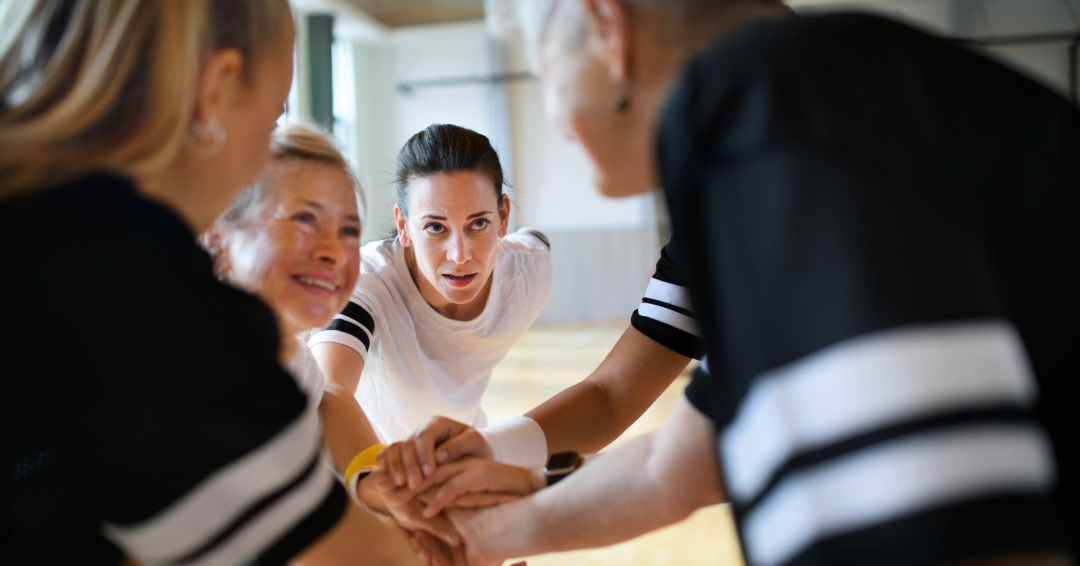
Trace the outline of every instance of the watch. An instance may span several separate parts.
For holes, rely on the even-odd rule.
[[[549,458],[543,470],[547,482],[547,486],[551,486],[567,476],[579,466],[580,458],[578,453],[573,451],[568,451],[554,454]]]

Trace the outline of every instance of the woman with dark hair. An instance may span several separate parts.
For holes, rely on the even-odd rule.
[[[353,457],[382,442],[401,441],[436,414],[482,428],[487,422],[479,404],[494,367],[531,325],[548,300],[552,286],[552,261],[546,236],[526,228],[507,236],[510,205],[498,156],[485,136],[454,125],[433,125],[413,136],[399,152],[397,167],[396,237],[368,244],[361,250],[361,274],[349,304],[328,328],[314,335],[309,344],[327,377],[327,387],[322,406],[327,437],[336,460]],[[504,462],[523,464],[517,454],[535,454],[537,450],[521,450],[530,443],[543,443],[543,434],[533,421],[519,418],[488,437],[496,456]],[[371,423],[357,422],[356,415],[365,415]],[[359,402],[363,412],[348,409]]]

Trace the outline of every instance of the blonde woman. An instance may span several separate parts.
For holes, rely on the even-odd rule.
[[[145,564],[281,564],[298,557],[310,563],[418,563],[404,536],[350,503],[322,461],[317,413],[278,362],[280,338],[272,313],[260,301],[219,281],[194,236],[212,225],[240,188],[254,181],[266,163],[271,132],[284,104],[292,76],[293,23],[286,0],[79,0],[0,2],[0,360],[0,414],[4,420],[0,520],[0,563],[116,565],[125,556]]]

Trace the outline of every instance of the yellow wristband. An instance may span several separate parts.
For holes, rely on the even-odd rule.
[[[378,454],[388,446],[378,444],[369,447],[354,457],[348,466],[344,477],[345,483],[348,484],[354,474],[358,472],[361,468],[371,467],[375,466]]]

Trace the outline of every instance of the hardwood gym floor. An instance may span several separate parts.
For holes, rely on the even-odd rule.
[[[495,370],[482,404],[491,423],[519,415],[587,376],[603,359],[625,329],[626,320],[611,323],[536,324],[523,338]],[[527,559],[531,566],[744,566],[729,507],[723,505],[701,509],[684,521],[628,542],[601,549],[552,554]],[[624,440],[658,428],[666,419],[689,380],[687,370],[613,446]]]

